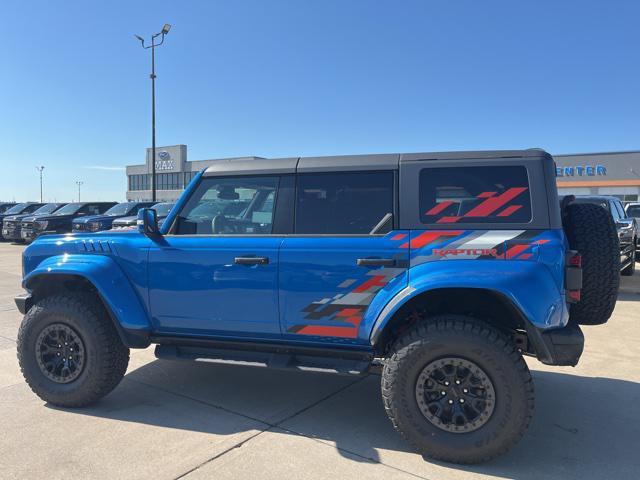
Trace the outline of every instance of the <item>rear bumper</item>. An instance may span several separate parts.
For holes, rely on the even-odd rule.
[[[579,325],[573,322],[569,322],[564,328],[554,329],[545,331],[532,327],[527,331],[529,339],[533,345],[538,359],[543,363],[548,365],[565,366],[575,366],[578,362],[582,354],[584,347],[584,336]]]

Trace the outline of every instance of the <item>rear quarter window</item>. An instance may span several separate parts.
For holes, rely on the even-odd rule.
[[[532,219],[531,195],[527,170],[525,166],[479,166],[477,167],[433,167],[421,169],[419,180],[419,197],[420,219],[423,224],[478,224],[483,223],[492,224],[529,223]]]

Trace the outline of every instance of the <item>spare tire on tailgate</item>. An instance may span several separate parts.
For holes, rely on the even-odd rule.
[[[585,325],[596,325],[605,323],[610,317],[615,306],[619,285],[620,251],[619,242],[615,225],[609,212],[599,205],[584,203],[570,203],[563,208],[562,215],[563,226],[571,249],[578,251],[582,258],[582,283],[581,298],[579,302],[571,305],[570,310],[570,319]]]

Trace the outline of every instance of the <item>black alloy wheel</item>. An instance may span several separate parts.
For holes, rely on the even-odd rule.
[[[69,383],[76,379],[82,372],[85,361],[85,346],[78,333],[69,326],[61,323],[55,323],[44,328],[37,338],[35,352],[38,365],[44,376],[57,383]]]
[[[480,428],[490,419],[495,407],[495,390],[490,378],[476,363],[457,357],[439,358],[425,366],[417,379],[415,391],[418,407],[427,420],[435,426],[443,430],[454,433],[464,433],[471,432]]]

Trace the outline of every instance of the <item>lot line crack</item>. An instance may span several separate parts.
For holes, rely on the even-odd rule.
[[[274,426],[278,426],[287,421],[313,408],[323,402],[338,394],[369,377],[369,374],[366,374],[359,377],[354,381],[328,394],[322,398],[309,405],[294,413],[273,425]]]
[[[257,433],[230,447],[216,455],[210,458],[199,464],[175,478],[174,480],[179,480],[196,471],[206,465],[212,462],[230,452],[236,449],[240,448],[245,444],[263,433],[270,430],[271,427]]]
[[[238,412],[229,409],[218,405],[214,404],[180,393],[151,384],[137,380],[127,379],[129,381],[155,389],[171,395],[186,399],[209,407],[217,409],[233,415],[240,416],[247,419],[264,425],[270,428],[274,426],[272,423]]]
[[[181,394],[139,381],[135,380],[130,380],[133,382],[193,401],[211,407],[219,409],[228,413],[240,416],[262,424],[268,427],[262,430],[201,463],[189,470],[178,476],[173,480],[178,480],[183,478],[230,452],[241,447],[245,444],[263,433],[278,427],[282,423],[291,419],[302,413],[307,411],[368,377],[370,375],[364,375],[325,396],[282,420],[274,424],[266,421],[257,419],[235,411],[194,398],[187,395]],[[289,431],[294,434],[307,438],[312,438],[302,434],[285,428],[284,431]],[[349,453],[366,459],[367,458],[348,451]],[[371,459],[367,459],[376,463],[381,463]],[[341,449],[346,452],[348,450]]]

